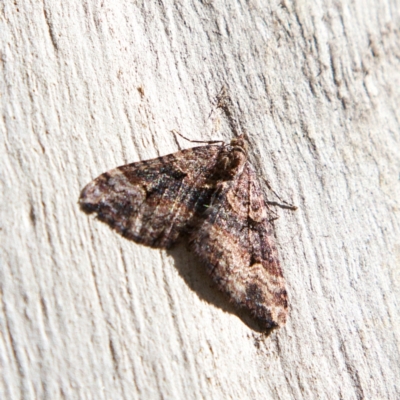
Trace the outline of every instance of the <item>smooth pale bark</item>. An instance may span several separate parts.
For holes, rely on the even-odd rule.
[[[222,1],[54,1],[6,0],[1,6],[0,264],[0,399],[256,399],[398,399],[400,376],[400,220],[400,5],[398,1]],[[298,204],[296,213],[277,208],[276,235],[290,298],[290,315],[286,326],[266,337],[252,328],[212,286],[201,265],[182,245],[169,252],[147,248],[121,238],[107,226],[80,212],[77,202],[81,188],[101,173],[122,164],[156,157],[194,145],[170,133],[173,128],[194,140],[231,139],[239,130],[250,137],[250,158],[258,171],[285,200]],[[215,108],[215,98],[223,85],[232,103],[230,118]],[[264,185],[269,199],[275,199]]]

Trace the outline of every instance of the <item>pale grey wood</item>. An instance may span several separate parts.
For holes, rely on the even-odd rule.
[[[1,223],[0,398],[7,399],[394,399],[399,398],[400,196],[400,75],[399,2],[366,0],[326,2],[252,1],[54,1],[6,0],[1,7]],[[161,155],[192,145],[168,132],[175,128],[192,139],[229,139],[234,135],[221,109],[208,118],[217,93],[224,84],[233,103],[235,125],[250,136],[252,162],[282,197],[300,206],[295,214],[278,209],[277,238],[291,302],[291,313],[286,327],[265,338],[236,315],[210,285],[200,266],[182,246],[171,252],[153,250],[131,243],[79,210],[77,202],[81,188],[99,174],[118,165]]]

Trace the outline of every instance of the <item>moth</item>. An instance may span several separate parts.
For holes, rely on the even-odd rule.
[[[230,143],[209,144],[184,150],[158,158],[124,165],[104,173],[91,182],[82,190],[79,202],[83,211],[96,214],[98,219],[105,222],[123,236],[137,243],[156,248],[168,249],[181,238],[187,238],[189,249],[201,260],[210,276],[220,290],[225,293],[236,306],[247,309],[263,328],[268,329],[284,326],[288,311],[288,297],[275,243],[274,230],[268,216],[268,208],[256,174],[248,159],[248,146],[246,137],[242,135],[232,139]]]

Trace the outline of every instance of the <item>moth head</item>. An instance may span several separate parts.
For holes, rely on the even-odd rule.
[[[219,162],[218,167],[220,174],[221,179],[225,180],[229,180],[242,172],[247,159],[247,143],[244,135],[242,135],[233,139],[232,139],[229,145],[224,145],[220,154]]]
[[[230,147],[231,146],[233,151],[239,151],[243,153],[247,156],[248,147],[247,140],[244,134],[232,139],[230,143]]]

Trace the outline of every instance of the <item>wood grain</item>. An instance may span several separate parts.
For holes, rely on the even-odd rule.
[[[120,1],[6,1],[1,4],[0,235],[0,399],[398,399],[400,371],[400,179],[400,5],[398,1],[309,2],[295,1]],[[248,133],[251,147],[250,158],[258,173],[285,199],[300,207],[295,213],[277,208],[276,235],[290,298],[288,325],[267,337],[255,331],[213,288],[201,266],[182,245],[168,252],[151,249],[129,242],[79,210],[78,199],[82,187],[101,173],[122,164],[158,156],[193,146],[169,132],[174,129],[195,140],[230,140],[235,130]],[[232,101],[231,114],[213,110],[217,94],[223,85]],[[277,200],[265,185],[268,198]]]

